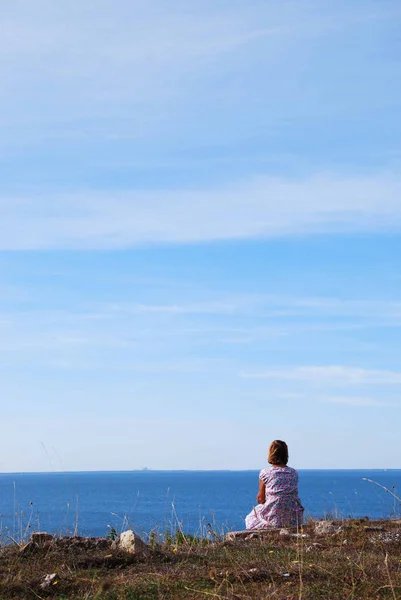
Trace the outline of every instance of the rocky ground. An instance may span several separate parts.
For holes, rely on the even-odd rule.
[[[373,600],[385,598],[401,599],[401,520],[374,522],[361,520],[357,521],[308,523],[300,532],[285,530],[262,532],[241,532],[228,534],[225,539],[205,540],[193,539],[180,533],[166,541],[153,539],[146,545],[129,531],[113,542],[103,538],[54,538],[47,534],[34,534],[29,542],[23,546],[14,545],[0,548],[0,599],[35,599],[39,598],[117,600],[190,599],[211,598],[220,599],[333,600],[354,599]]]

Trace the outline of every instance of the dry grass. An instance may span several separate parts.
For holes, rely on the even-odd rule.
[[[139,558],[105,548],[90,549],[83,544],[67,547],[54,544],[24,556],[16,546],[3,548],[0,554],[0,599],[47,598],[93,600],[220,599],[331,600],[358,599],[362,600],[401,599],[401,522],[385,522],[347,521],[342,523],[342,530],[335,535],[315,536],[313,522],[304,527],[307,538],[283,537],[277,532],[271,532],[259,539],[209,542],[178,537],[155,547],[149,558]],[[57,573],[56,583],[46,592],[39,587],[43,577],[50,573]]]

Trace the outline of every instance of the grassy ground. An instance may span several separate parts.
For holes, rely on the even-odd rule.
[[[343,521],[340,533],[316,536],[312,522],[304,527],[307,538],[284,537],[277,532],[271,532],[259,539],[208,542],[177,537],[153,548],[149,557],[142,558],[125,554],[109,548],[88,548],[83,545],[64,546],[51,545],[47,548],[24,554],[17,546],[2,548],[0,552],[0,599],[35,599],[39,598],[117,600],[193,599],[267,599],[286,600],[401,599],[401,522],[385,522]],[[57,573],[57,577],[48,590],[42,590],[40,584],[46,574]]]

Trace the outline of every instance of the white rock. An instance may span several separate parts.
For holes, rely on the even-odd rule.
[[[127,530],[118,537],[113,544],[113,547],[120,549],[131,554],[145,554],[149,553],[149,549],[146,543],[137,535],[131,530]]]
[[[49,574],[44,577],[43,581],[40,586],[41,588],[42,589],[46,589],[50,587],[56,580],[57,578],[57,574],[55,573],[51,574]]]

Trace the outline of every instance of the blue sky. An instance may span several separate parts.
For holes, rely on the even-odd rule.
[[[0,396],[2,400],[2,434],[0,438],[0,472],[17,471],[166,468],[258,468],[264,465],[267,446],[274,437],[288,440],[292,465],[301,468],[400,468],[401,380],[401,149],[400,4],[394,0],[353,2],[243,0],[143,1],[58,2],[21,0],[2,8],[0,119]]]

